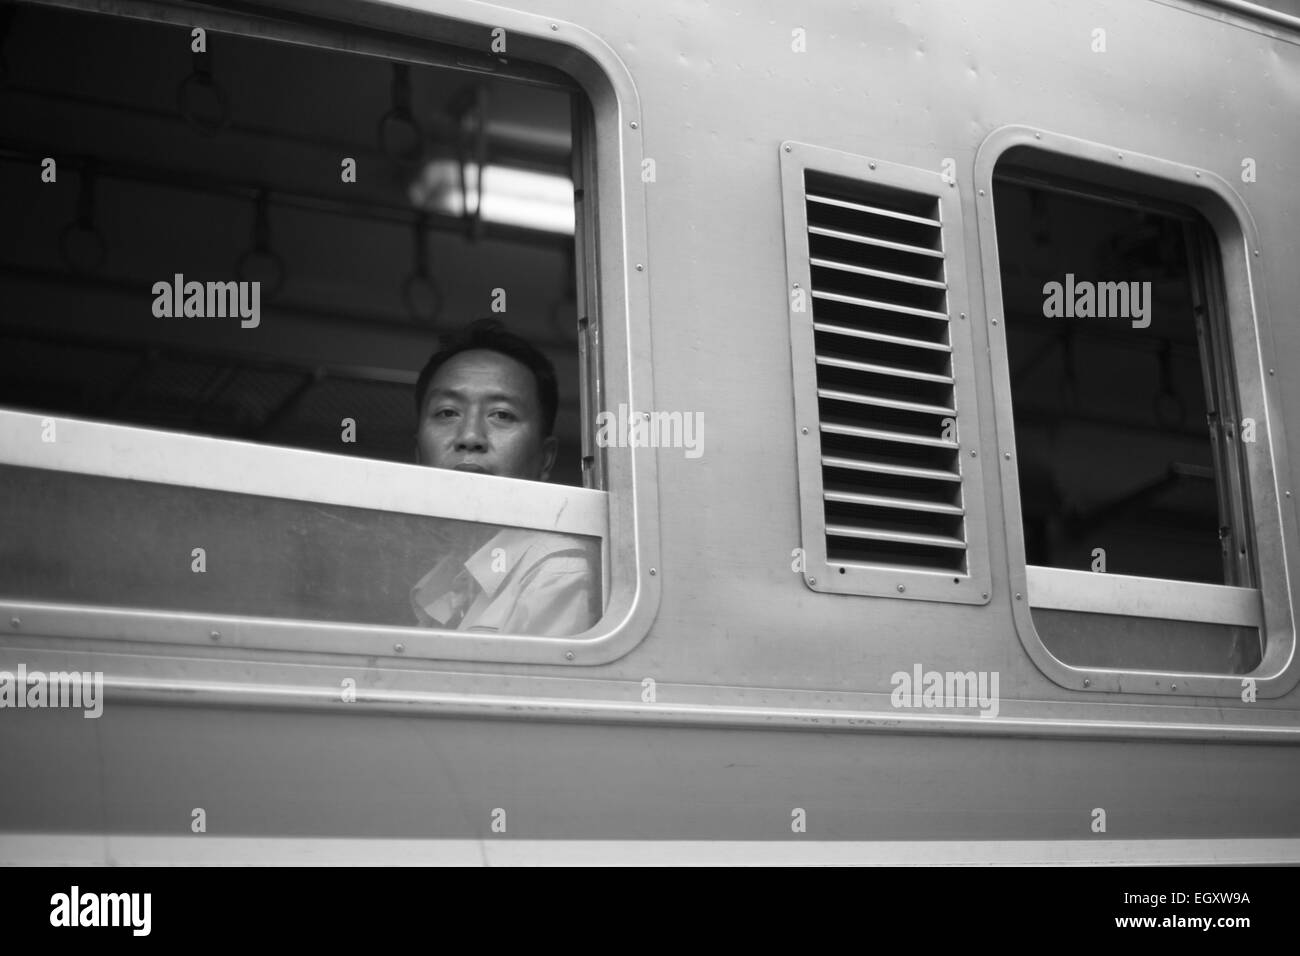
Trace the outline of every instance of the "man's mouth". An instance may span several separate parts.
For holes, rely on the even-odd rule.
[[[490,474],[485,467],[469,462],[463,462],[456,465],[453,470],[482,474]]]

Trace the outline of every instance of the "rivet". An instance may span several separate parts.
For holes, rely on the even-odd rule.
[[[1285,494],[1286,497],[1291,497],[1291,493],[1290,491],[1286,491]]]
[[[816,586],[816,577],[809,577],[808,582],[810,586]]]
[[[793,288],[797,289],[801,288],[799,283],[794,283]]]
[[[214,641],[219,641],[221,637],[220,632],[216,630],[212,630],[209,635],[210,639]]]
[[[11,626],[14,628],[19,628],[21,625],[21,618],[16,616],[11,618]]]
[[[1004,453],[1004,459],[1009,461],[1011,457],[1009,453]]]
[[[558,31],[559,27],[558,28],[558,24],[552,23],[549,28],[553,31]]]
[[[1015,599],[1019,601],[1020,600],[1022,599],[1022,594],[1018,592],[1015,595]]]
[[[977,191],[979,196],[984,196],[985,194],[985,190],[981,189]]]
[[[986,600],[989,598],[989,594],[986,592],[982,592],[981,594],[981,598],[982,600]]]
[[[657,574],[657,569],[655,568],[650,568],[648,573],[652,576],[656,576]]]
[[[874,161],[869,163],[869,168],[873,170],[877,168],[877,164]]]
[[[977,457],[977,450],[973,449],[970,452],[970,456],[973,457]]]
[[[965,312],[961,312],[959,317],[963,320],[965,320],[967,316]]]
[[[998,324],[998,320],[995,318],[991,320],[991,324],[995,326],[999,325]]]
[[[1035,133],[1035,137],[1036,139],[1040,139],[1042,138],[1042,134],[1037,132]]]
[[[1275,370],[1270,368],[1268,371],[1269,375],[1273,375],[1275,374]]]
[[[565,653],[565,658],[570,661],[574,660],[575,654],[570,651]]]
[[[630,122],[630,127],[634,130],[638,128],[638,124],[635,120]]]
[[[1087,688],[1091,686],[1091,682],[1090,679],[1084,679],[1083,684],[1084,687]]]
[[[1195,171],[1195,176],[1198,178],[1202,177],[1201,176],[1201,172],[1198,170],[1199,171]]]
[[[897,590],[900,594],[905,592],[905,587],[903,584],[899,584],[898,586],[897,584]]]
[[[1171,684],[1171,688],[1170,686],[1171,691],[1177,691],[1177,688],[1178,689],[1176,684]]]
[[[1254,254],[1257,258],[1260,254],[1260,250],[1256,249],[1255,251],[1254,249]]]
[[[807,427],[803,427],[801,430],[801,434],[807,435],[809,431]]]
[[[405,648],[403,643],[399,642],[394,644],[394,648],[395,652],[399,654],[404,653]]]
[[[784,147],[784,151],[788,153],[791,152],[791,146],[789,145],[785,145]]]
[[[645,412],[644,414],[643,412],[643,416],[646,420],[650,420],[651,416],[649,412]]]
[[[1117,158],[1121,160],[1123,159],[1123,154],[1121,153],[1117,153]]]
[[[635,267],[637,272],[638,271],[643,271],[644,267],[642,263],[637,263]]]

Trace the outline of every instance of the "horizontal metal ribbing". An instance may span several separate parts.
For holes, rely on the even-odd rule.
[[[809,225],[809,235],[820,235],[828,239],[839,239],[843,242],[857,242],[864,246],[872,246],[919,256],[928,256],[932,259],[944,259],[943,251],[922,246],[916,246],[909,242],[899,242],[895,239],[882,239],[877,235],[868,235],[861,233],[851,233],[845,229],[832,229],[827,226]]]
[[[813,235],[836,239],[884,248],[907,253],[941,259],[945,256],[942,251],[867,235],[809,224],[809,234]]]
[[[941,227],[940,221],[936,219],[899,212],[869,205],[807,193],[805,198],[811,203],[816,203],[865,213],[876,216],[928,226],[937,229]]]
[[[922,500],[839,491],[828,491],[824,493],[824,500],[840,503],[901,510],[911,510],[937,514],[959,516],[964,514],[964,509],[959,506],[938,502],[927,502]]]
[[[905,314],[946,321],[949,317],[947,312],[943,312],[902,305],[895,303],[835,293],[814,289],[813,294],[814,298]]]
[[[818,396],[823,399],[888,408],[924,414],[955,416],[955,410],[949,407],[889,398],[875,395],[846,391],[838,389],[818,388]]]
[[[819,365],[913,380],[952,385],[954,381],[952,376],[936,373],[920,372],[897,367],[837,358],[818,354],[816,360]]]
[[[850,327],[832,323],[814,321],[814,330],[832,334],[864,339],[907,347],[934,351],[951,352],[952,348],[947,343],[933,342]]]
[[[895,543],[956,549],[963,549],[967,546],[962,539],[947,536],[887,531],[869,528],[860,528],[837,524],[828,524],[826,530],[828,536],[875,540]]]
[[[819,267],[928,288],[938,290],[944,290],[948,287],[946,282],[938,280],[930,280],[911,275],[844,263],[837,260],[814,257],[809,259],[812,266]]]
[[[880,462],[868,459],[858,459],[839,456],[822,456],[821,463],[824,468],[837,468],[911,478],[955,482],[960,482],[961,476],[954,472]]]
[[[859,426],[822,422],[821,432],[859,438],[905,444],[951,449],[959,448],[956,442],[942,439],[914,435],[906,433],[864,428]]]

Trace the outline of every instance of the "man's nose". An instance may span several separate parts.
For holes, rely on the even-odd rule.
[[[462,417],[461,426],[456,436],[455,443],[455,450],[465,452],[487,452],[486,431],[481,416],[474,414],[468,414]]]

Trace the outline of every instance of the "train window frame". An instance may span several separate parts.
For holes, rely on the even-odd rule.
[[[1259,239],[1247,206],[1229,184],[1211,171],[1028,126],[1006,126],[991,133],[978,148],[974,172],[979,243],[985,295],[987,337],[1009,568],[1010,600],[1017,634],[1030,657],[1043,673],[1062,686],[1083,691],[1239,698],[1248,679],[1259,697],[1280,697],[1300,682],[1300,660],[1296,660],[1294,615],[1287,566],[1296,553],[1295,515],[1286,502],[1283,469],[1287,460],[1276,377],[1266,374],[1263,356],[1273,351],[1266,301],[1260,293]],[[1263,434],[1251,447],[1246,477],[1258,577],[1254,588],[1099,573],[1027,565],[994,202],[994,174],[1000,160],[1012,148],[1033,156],[1034,166],[1050,176],[1088,184],[1104,194],[1109,188],[1178,204],[1199,212],[1211,227],[1221,263],[1238,407],[1257,421]],[[1031,607],[1189,622],[1257,624],[1264,647],[1258,666],[1244,674],[1093,667],[1067,664],[1051,653],[1034,626]]]
[[[645,192],[638,173],[642,146],[637,93],[627,69],[603,40],[583,27],[541,16],[457,0],[342,3],[276,0],[250,20],[238,4],[205,6],[125,0],[106,14],[92,0],[50,3],[91,13],[170,23],[286,43],[304,43],[351,55],[366,55],[505,76],[528,76],[528,63],[560,70],[585,94],[588,108],[575,121],[575,163],[586,167],[575,235],[578,287],[584,452],[598,489],[427,469],[414,465],[205,436],[0,409],[0,464],[262,495],[275,499],[332,503],[372,510],[600,536],[605,611],[590,630],[571,637],[471,633],[410,626],[364,626],[321,621],[4,600],[0,606],[12,632],[49,638],[212,646],[231,648],[462,661],[596,665],[624,656],[647,635],[659,603],[657,466],[653,450],[627,444],[595,450],[591,426],[600,405],[650,405],[654,385],[650,364],[632,357],[650,355]],[[510,37],[510,61],[489,53],[498,29]],[[459,496],[457,508],[443,504],[448,494]],[[52,422],[56,441],[41,440]]]
[[[805,586],[816,592],[985,606],[992,598],[983,461],[977,455],[981,429],[971,322],[967,318],[972,294],[967,275],[961,197],[955,178],[940,172],[853,154],[789,140],[780,147],[785,252],[786,256],[801,533]],[[827,429],[820,403],[825,392],[819,385],[817,297],[821,294],[814,284],[808,203],[808,174],[897,197],[933,199],[939,240],[946,332],[949,366],[952,383],[952,417],[944,420],[956,433],[950,442],[956,464],[950,469],[963,519],[965,568],[953,571],[832,557],[828,543],[826,468],[822,434]],[[911,337],[876,336],[886,347]],[[848,271],[874,273],[850,264]]]

